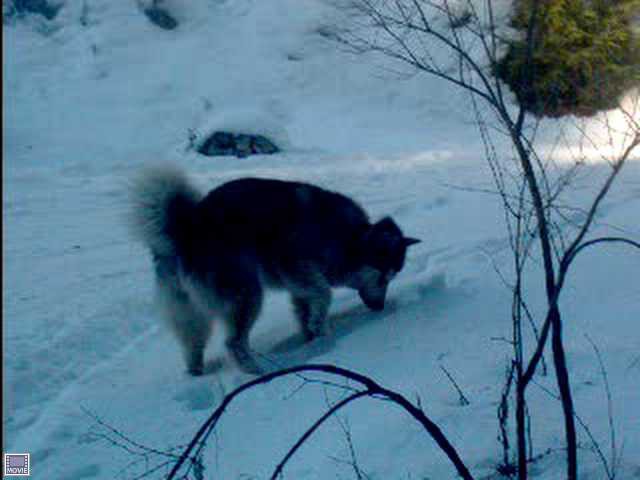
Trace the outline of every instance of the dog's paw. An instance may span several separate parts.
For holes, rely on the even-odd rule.
[[[334,332],[334,326],[328,322],[323,323],[310,326],[309,331],[310,335],[306,337],[307,341],[310,341],[317,338],[331,336]]]
[[[199,365],[197,366],[192,366],[188,367],[187,371],[190,375],[195,376],[199,376],[203,375],[204,371],[204,369],[203,365]]]
[[[187,370],[189,374],[195,376],[199,376],[203,374],[204,370],[204,354],[203,349],[187,349],[185,352],[185,357],[187,365]]]
[[[249,351],[246,345],[232,341],[227,343],[227,347],[233,358],[241,370],[249,374],[260,375],[264,373],[264,371],[258,364]]]
[[[263,375],[265,372],[265,370],[257,364],[257,363],[252,357],[250,360],[239,364],[240,368],[246,373],[254,375]]]

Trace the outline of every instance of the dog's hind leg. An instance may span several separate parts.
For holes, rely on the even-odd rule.
[[[167,309],[166,316],[167,321],[170,327],[181,344],[188,372],[193,375],[200,375],[203,373],[204,361],[204,352],[212,330],[212,323],[208,321],[198,312],[186,302],[174,303],[171,307]]]
[[[181,345],[189,373],[193,375],[199,375],[203,374],[204,356],[204,351],[212,331],[212,321],[195,308],[190,299],[189,295],[182,289],[174,267],[171,262],[156,259],[156,286],[158,299],[161,306],[167,323],[179,341]]]
[[[175,328],[176,333],[182,344],[187,365],[188,372],[193,375],[202,375],[204,367],[204,352],[212,331],[212,322],[191,307],[182,308],[180,319],[176,317]]]
[[[256,282],[248,282],[249,286],[245,284],[240,293],[236,295],[233,301],[229,312],[227,318],[229,333],[226,344],[228,350],[241,369],[248,373],[257,374],[263,373],[261,369],[251,354],[249,346],[249,337],[250,331],[260,313],[263,299],[263,290],[256,278]]]

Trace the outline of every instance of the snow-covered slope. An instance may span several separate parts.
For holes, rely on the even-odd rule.
[[[335,337],[313,346],[300,346],[286,296],[271,294],[252,337],[254,349],[275,366],[326,362],[358,370],[420,402],[441,427],[479,478],[491,474],[500,458],[496,412],[510,348],[499,339],[509,335],[510,296],[494,268],[509,270],[509,248],[498,198],[478,191],[493,188],[478,136],[470,120],[466,97],[442,82],[421,76],[394,80],[375,57],[343,54],[318,33],[331,24],[333,11],[316,0],[174,0],[167,2],[181,26],[168,32],[151,25],[134,1],[67,2],[58,17],[45,30],[34,18],[3,27],[3,409],[4,451],[31,452],[34,478],[69,479],[134,478],[165,458],[143,458],[111,443],[118,434],[96,424],[87,411],[138,443],[163,451],[186,442],[226,392],[250,378],[236,370],[224,356],[219,334],[207,353],[211,373],[201,378],[187,377],[175,341],[159,326],[152,298],[152,273],[147,251],[130,239],[124,223],[126,181],[143,164],[170,160],[184,167],[204,191],[232,178],[248,175],[304,180],[352,195],[377,218],[390,213],[408,234],[424,240],[410,252],[405,270],[391,286],[389,307],[381,313],[368,312],[351,291],[337,291],[331,312],[338,325]],[[622,463],[627,478],[640,478],[639,361],[640,255],[620,247],[606,246],[578,260],[562,300],[577,411],[607,453],[609,435],[604,384],[587,333],[600,347],[611,385],[618,445],[624,444]],[[295,440],[341,392],[310,384],[298,391],[299,379],[278,382],[246,396],[229,410],[204,458],[210,478],[265,478]],[[454,470],[428,437],[405,415],[387,404],[367,399],[346,411],[359,466],[373,478],[455,478]],[[214,125],[279,132],[287,143],[283,154],[242,159],[202,157],[187,149],[189,134]],[[355,478],[344,433],[337,422],[329,422],[284,470],[288,478]],[[533,466],[542,479],[561,478],[562,432],[558,403],[540,388],[532,387],[530,395],[536,448],[552,450]],[[639,239],[640,163],[633,161],[604,204],[597,225],[600,234],[619,230]],[[588,198],[605,168],[594,164],[577,180],[575,203]],[[602,468],[581,432],[583,479],[603,478]],[[539,318],[544,305],[541,272],[534,266],[529,276],[532,305]],[[463,408],[440,366],[452,373],[472,404]],[[537,379],[541,386],[554,390],[552,376]]]

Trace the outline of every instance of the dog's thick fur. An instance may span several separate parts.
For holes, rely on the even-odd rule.
[[[226,344],[232,356],[245,371],[257,373],[261,370],[249,351],[249,331],[260,313],[265,287],[285,288],[290,294],[295,313],[305,338],[309,340],[328,333],[327,315],[331,300],[331,286],[346,286],[356,289],[367,306],[375,310],[383,309],[388,283],[404,266],[406,248],[419,240],[405,237],[389,216],[372,225],[364,210],[348,197],[309,184],[268,179],[245,178],[225,183],[202,198],[178,168],[164,166],[146,170],[132,184],[132,222],[134,233],[151,249],[155,270],[158,296],[171,326],[183,347],[189,372],[196,375],[203,372],[203,353],[211,332],[214,317],[223,317],[229,332]]]

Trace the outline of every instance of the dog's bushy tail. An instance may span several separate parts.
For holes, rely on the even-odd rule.
[[[196,219],[197,205],[202,196],[191,184],[184,173],[175,166],[163,165],[146,169],[133,179],[130,185],[130,224],[133,235],[150,248],[154,255],[167,256],[180,256],[193,236]]]

